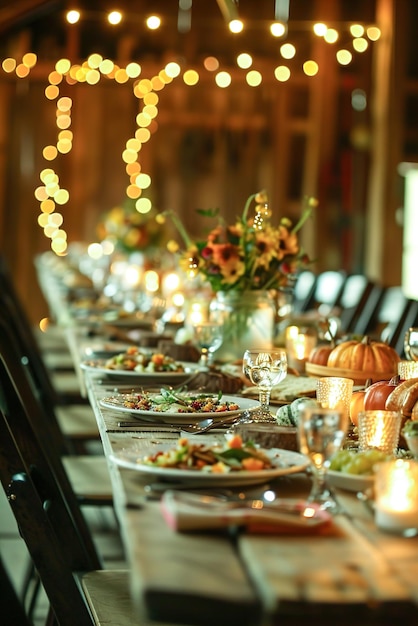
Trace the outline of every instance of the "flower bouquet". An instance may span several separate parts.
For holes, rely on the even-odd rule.
[[[302,215],[294,226],[287,216],[280,219],[278,226],[271,225],[271,213],[266,192],[263,191],[248,197],[242,215],[231,225],[226,224],[219,214],[219,210],[197,210],[199,214],[205,217],[217,219],[217,224],[209,233],[206,238],[195,242],[191,239],[177,215],[171,211],[162,214],[171,218],[183,240],[186,249],[181,254],[180,265],[189,277],[200,276],[209,283],[213,291],[217,292],[279,289],[288,285],[298,270],[309,263],[310,259],[300,246],[298,232],[310,216],[317,202],[313,197],[305,198]],[[250,216],[250,207],[255,200],[254,214]]]
[[[185,249],[180,252],[180,266],[190,278],[200,277],[209,284],[216,297],[211,304],[212,315],[223,323],[223,344],[216,354],[217,360],[230,361],[241,359],[245,349],[258,348],[271,349],[279,320],[279,294],[287,290],[292,292],[296,272],[311,261],[300,245],[298,234],[318,203],[315,198],[305,198],[302,215],[295,226],[287,216],[280,219],[278,226],[272,224],[267,194],[263,191],[248,197],[242,214],[233,225],[227,225],[216,210],[199,210],[198,213],[205,217],[217,219],[217,224],[204,239],[195,242],[191,239],[177,215],[170,211],[161,216],[161,222],[169,215],[183,240]],[[250,216],[250,207],[255,203],[254,213]]]
[[[104,214],[97,226],[97,232],[101,240],[106,240],[112,242],[117,250],[128,254],[131,253],[156,248],[161,244],[163,234],[156,220],[157,212],[152,210],[145,214],[138,212],[134,202],[128,201],[125,203],[114,207]]]

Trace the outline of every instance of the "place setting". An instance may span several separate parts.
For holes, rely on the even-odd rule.
[[[142,438],[134,441],[111,455],[110,459],[120,467],[137,471],[143,475],[150,475],[153,479],[162,480],[167,483],[167,489],[170,482],[209,486],[234,486],[264,483],[278,477],[302,472],[310,462],[302,454],[292,451],[277,449],[266,449],[243,442],[238,435],[215,434],[190,437],[184,436],[167,440]]]
[[[106,380],[124,380],[130,384],[160,384],[174,382],[178,384],[186,382],[192,375],[197,373],[199,367],[194,363],[182,362],[155,350],[149,350],[135,346],[131,346],[126,349],[111,355],[106,358],[88,358],[81,361],[80,366],[81,370],[93,376],[99,376]]]

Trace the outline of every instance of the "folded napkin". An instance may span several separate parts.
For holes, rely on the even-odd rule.
[[[259,500],[233,501],[220,498],[187,492],[168,490],[163,495],[161,501],[162,514],[167,524],[174,530],[180,532],[221,529],[233,526],[245,527],[247,531],[256,533],[307,534],[321,532],[333,522],[331,516],[316,505],[300,500],[280,499],[270,503]]]

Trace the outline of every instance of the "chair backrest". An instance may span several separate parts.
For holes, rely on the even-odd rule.
[[[348,333],[353,332],[356,323],[365,307],[375,284],[367,278],[364,274],[354,274],[347,276],[340,296],[338,304],[341,310],[340,315],[341,331]]]
[[[404,293],[401,286],[392,286],[385,289],[379,302],[375,312],[375,316],[373,321],[375,326],[370,329],[380,338],[390,344],[391,344],[398,332],[404,318],[411,303]]]
[[[0,613],[2,617],[2,626],[33,626],[31,621],[25,611],[19,598],[1,557],[0,554]]]
[[[294,311],[299,312],[303,312],[307,311],[310,305],[313,296],[316,280],[316,274],[310,270],[304,270],[299,273],[294,286],[294,301],[293,303]]]
[[[318,310],[321,314],[325,316],[331,312],[334,308],[338,306],[339,301],[346,278],[346,273],[343,271],[336,271],[330,270],[320,273],[317,277],[313,294],[309,306]]]
[[[390,338],[390,344],[398,353],[402,358],[406,358],[405,354],[404,345],[405,335],[408,328],[418,326],[418,300],[409,299],[407,307],[404,314],[400,320],[398,325],[394,328]]]
[[[15,333],[21,347],[25,352],[30,360],[34,378],[38,389],[42,396],[43,402],[51,406],[56,406],[59,400],[42,357],[39,347],[28,318],[14,285],[11,275],[4,258],[0,254],[0,305],[3,310],[3,314],[7,316],[11,327]]]
[[[15,359],[19,360],[31,385],[36,402],[41,405],[45,418],[49,424],[48,431],[56,449],[62,454],[70,451],[70,445],[63,435],[58,422],[55,411],[58,400],[44,362],[27,317],[16,293],[3,259],[0,256],[0,315],[7,330],[7,335],[12,335],[15,345]]]
[[[60,626],[78,624],[91,626],[93,621],[74,577],[74,572],[98,569],[101,565],[92,537],[59,457],[51,447],[47,432],[42,427],[42,416],[33,415],[37,410],[37,405],[33,400],[32,390],[21,363],[13,356],[16,346],[12,336],[8,334],[4,320],[0,319],[0,478],[14,514],[22,537],[27,547]]]
[[[371,289],[365,302],[358,316],[352,324],[350,332],[356,335],[365,335],[372,327],[376,312],[380,301],[384,292],[384,288],[380,285],[374,284]]]

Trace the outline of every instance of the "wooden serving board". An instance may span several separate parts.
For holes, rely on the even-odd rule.
[[[320,377],[329,377],[331,376],[349,378],[353,379],[355,385],[365,384],[368,379],[371,379],[373,383],[378,381],[389,380],[397,373],[396,371],[388,372],[373,372],[340,368],[335,368],[311,363],[307,362],[305,370],[309,376]]]

